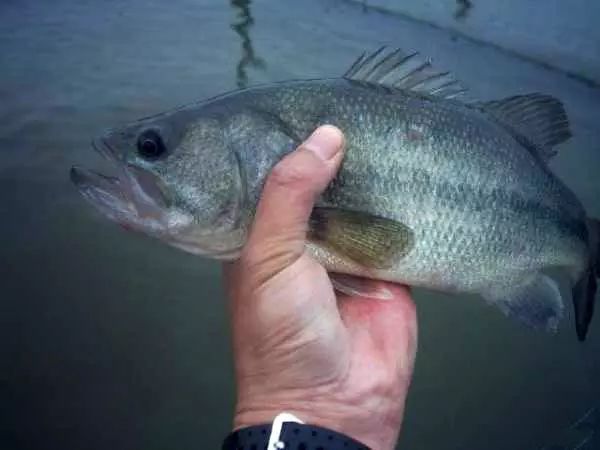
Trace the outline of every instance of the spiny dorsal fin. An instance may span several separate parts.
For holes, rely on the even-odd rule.
[[[564,107],[560,101],[549,95],[534,93],[532,94],[515,96],[499,100],[480,103],[476,104],[493,115],[498,120],[512,131],[516,132],[526,139],[529,144],[533,146],[544,160],[550,160],[557,152],[554,146],[565,141],[571,137],[568,118]]]
[[[432,67],[430,60],[423,59],[418,53],[406,53],[400,49],[387,52],[386,47],[382,47],[370,54],[364,53],[357,59],[343,76],[347,79],[372,83],[399,89],[403,89],[436,96],[443,98],[454,98],[467,91],[449,72],[439,72]]]

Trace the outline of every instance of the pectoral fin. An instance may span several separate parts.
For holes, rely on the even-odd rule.
[[[310,219],[309,239],[325,246],[367,268],[380,269],[390,268],[394,262],[408,253],[414,244],[414,235],[411,229],[399,222],[392,220],[355,211],[332,208],[315,208]]]
[[[499,307],[507,316],[516,318],[533,329],[541,329],[551,332],[556,332],[563,313],[564,306],[559,290],[555,282],[547,276],[537,273],[526,278],[516,285],[495,287],[482,294],[488,302]]]
[[[337,273],[330,273],[329,276],[333,286],[336,290],[344,294],[354,297],[361,297],[380,300],[389,300],[394,298],[390,290],[385,287],[385,283],[383,282],[366,278],[360,277]]]

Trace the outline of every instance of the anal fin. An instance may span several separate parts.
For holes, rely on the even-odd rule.
[[[483,293],[484,298],[490,303],[498,306],[503,313],[520,321],[531,328],[545,330],[551,332],[557,332],[560,320],[562,319],[564,306],[559,289],[554,281],[541,273],[536,273],[524,279],[516,285],[495,287]]]

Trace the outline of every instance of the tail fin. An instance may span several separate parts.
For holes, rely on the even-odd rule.
[[[590,260],[588,268],[577,282],[573,288],[572,294],[575,313],[575,319],[577,335],[580,341],[584,341],[593,315],[594,309],[595,297],[597,289],[597,283],[596,278],[600,278],[600,221],[593,219],[588,219],[588,228],[590,251]]]
[[[592,266],[594,270],[596,277],[600,279],[600,220],[596,219],[588,219],[588,226],[590,238],[590,243],[592,250]]]

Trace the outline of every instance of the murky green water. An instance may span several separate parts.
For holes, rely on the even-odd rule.
[[[0,448],[177,449],[217,448],[229,427],[233,402],[233,386],[226,312],[218,265],[123,231],[96,215],[69,184],[67,171],[72,164],[103,164],[88,146],[91,138],[104,128],[250,83],[340,74],[359,52],[385,43],[420,50],[454,72],[482,99],[536,90],[555,94],[566,102],[576,136],[555,161],[554,168],[577,193],[591,213],[600,217],[599,91],[574,80],[423,25],[375,12],[354,3],[334,0],[227,2],[213,0],[129,1],[56,0],[52,2],[6,0],[0,4],[0,291]],[[417,292],[421,332],[420,352],[399,449],[536,449],[563,441],[572,448],[591,432],[564,429],[596,403],[600,342],[600,320],[594,323],[586,346],[577,344],[570,320],[556,337],[525,330],[474,298],[461,298]]]

